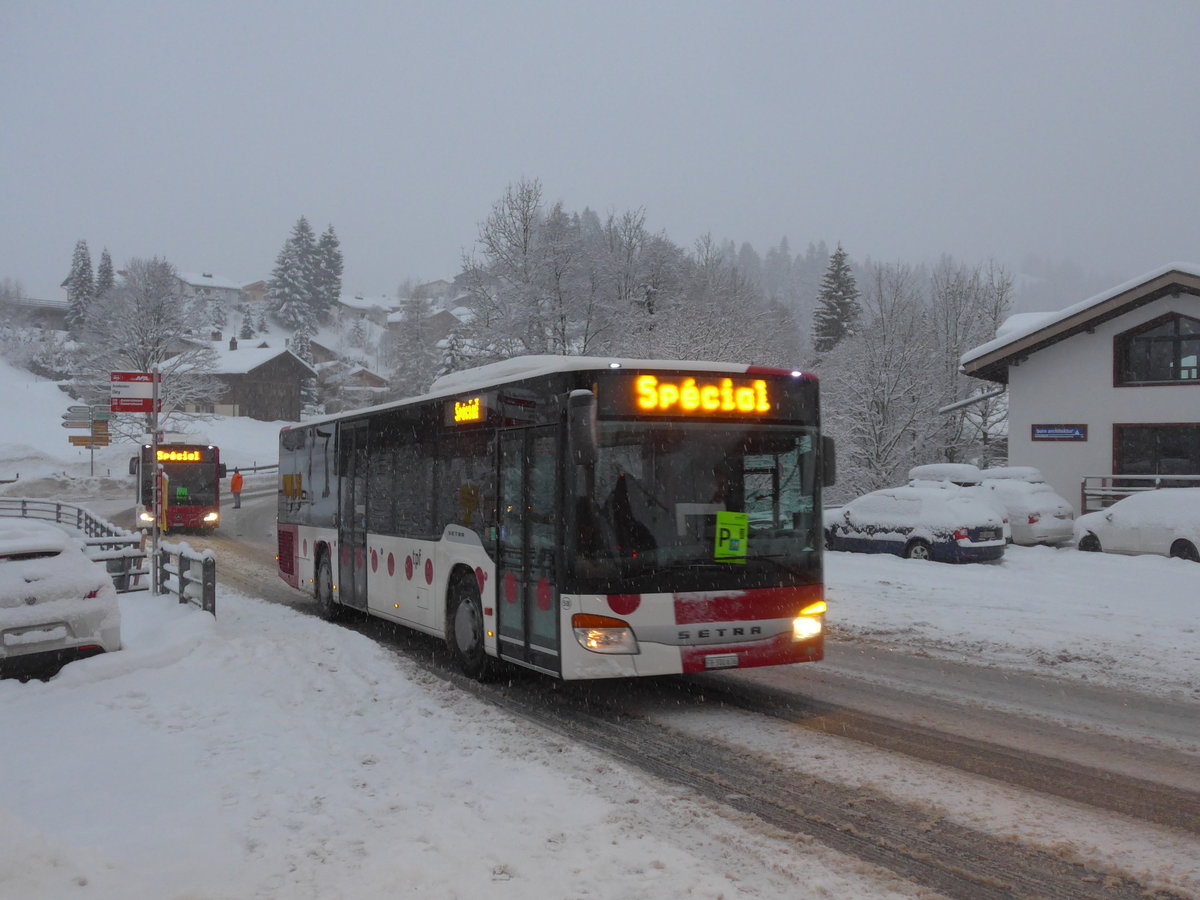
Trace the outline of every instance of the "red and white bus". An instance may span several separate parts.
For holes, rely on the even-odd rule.
[[[465,673],[481,677],[499,658],[565,679],[643,676],[814,661],[823,658],[822,485],[832,482],[832,447],[820,437],[817,379],[803,372],[727,364],[526,356],[444,377],[423,397],[340,414],[280,431],[278,542],[279,575],[293,587],[313,591],[323,615],[332,619],[346,606],[444,638]]]
[[[163,532],[215,530],[220,524],[220,479],[226,476],[226,466],[220,460],[219,447],[203,444],[166,443],[157,445],[157,457],[151,444],[142,445],[139,456],[130,459],[130,473],[136,476],[135,522],[138,528],[147,530],[154,527],[156,520]],[[155,474],[161,474],[162,508],[156,516],[155,491]]]

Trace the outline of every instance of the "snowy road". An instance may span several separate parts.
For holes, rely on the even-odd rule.
[[[867,591],[889,612],[868,625],[840,625],[823,664],[630,684],[563,685],[520,671],[498,686],[477,686],[458,677],[437,642],[366,619],[350,625],[480,699],[705,798],[751,829],[817,842],[949,897],[1038,896],[1075,897],[1200,896],[1200,707],[1186,678],[1191,660],[1152,677],[1153,660],[1102,676],[1095,669],[1111,648],[1097,640],[1094,658],[1074,653],[1075,671],[1049,654],[1054,630],[1031,648],[996,640],[988,653],[974,640],[955,644],[930,625],[930,598],[970,589],[978,607],[991,604],[980,584],[1011,596],[1055,568],[1059,582],[1078,583],[1098,567],[1108,573],[1158,566],[1184,581],[1192,574],[1185,562],[1086,557],[1073,551],[1016,548],[1004,567],[953,567],[831,553],[830,594],[864,601]],[[239,538],[214,540],[226,574],[243,590],[310,612],[312,603],[283,586],[262,561],[271,548],[269,518],[250,509],[238,524]],[[1013,618],[1004,641],[1019,641],[1034,628],[1011,603],[996,616]],[[925,602],[923,614],[896,628],[906,605]],[[1154,690],[1135,692],[1122,685],[1132,670],[1136,686]]]
[[[271,668],[263,653],[282,653],[294,690],[266,681],[266,699],[283,691],[312,699],[330,692],[355,709],[362,704],[344,678],[370,678],[372,699],[419,688],[466,716],[487,721],[494,738],[470,737],[487,756],[502,746],[501,790],[515,753],[545,762],[567,756],[581,796],[632,805],[621,826],[625,837],[642,830],[688,857],[709,859],[737,894],[786,897],[803,881],[825,896],[1132,898],[1200,896],[1200,713],[1194,674],[1200,661],[1190,617],[1175,605],[1195,576],[1183,561],[1099,557],[1068,551],[1014,549],[1002,566],[951,567],[880,557],[830,553],[828,577],[834,632],[825,663],[633,683],[562,684],[521,670],[498,684],[479,686],[456,674],[440,642],[364,618],[340,628],[315,620],[312,600],[284,586],[274,573],[273,515],[268,498],[247,496],[242,510],[229,510],[213,543],[230,605],[218,608],[221,670],[256,679]],[[270,789],[258,783],[283,754],[291,781],[272,781],[280,799],[254,815],[255,829],[272,823],[286,844],[267,844],[236,865],[251,874],[281,853],[289,859],[284,885],[337,884],[346,897],[362,875],[348,857],[334,864],[317,821],[333,816],[290,796],[292,782],[326,784],[320,745],[328,728],[341,729],[364,760],[396,754],[398,746],[318,705],[312,714],[333,717],[326,725],[302,724],[312,748],[270,738],[205,737],[206,744],[240,756],[225,795]],[[707,866],[688,876],[662,845],[658,860],[590,895],[618,897],[717,896]],[[388,817],[371,811],[369,827],[353,803],[336,813],[339,831],[396,830]],[[553,873],[555,858],[569,866],[570,832],[554,833],[534,856]],[[345,654],[363,635],[389,659],[363,671]],[[507,799],[537,834],[537,789],[527,797]],[[425,873],[425,886],[455,884],[445,895],[472,896],[464,876],[441,882]],[[490,886],[526,875],[510,862],[497,862]],[[492,801],[467,803],[495,827],[505,821]],[[155,713],[175,731],[194,726],[163,708]],[[251,629],[282,629],[257,650]],[[346,770],[350,784],[396,784]],[[206,723],[244,714],[239,707],[207,714]],[[317,635],[323,650],[310,660],[303,645]],[[562,888],[546,896],[588,896],[590,891]],[[660,863],[671,884],[646,878]],[[219,696],[185,701],[198,710]],[[101,513],[119,521],[118,500]],[[237,782],[239,769],[252,774],[255,785]],[[180,784],[180,803],[198,789]],[[427,789],[453,791],[434,779]]]

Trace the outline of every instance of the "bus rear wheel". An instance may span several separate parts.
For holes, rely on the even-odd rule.
[[[342,608],[334,596],[331,561],[328,553],[321,554],[315,585],[315,597],[320,617],[327,621],[336,621],[341,616]]]
[[[493,672],[493,661],[487,654],[484,647],[484,620],[478,587],[474,579],[459,575],[454,579],[449,592],[447,611],[447,642],[450,650],[461,670],[469,677],[479,680],[486,680]]]

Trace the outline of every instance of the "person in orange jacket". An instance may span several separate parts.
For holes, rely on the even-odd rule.
[[[239,470],[236,466],[230,481],[230,489],[232,493],[234,501],[233,508],[237,509],[240,508],[240,497],[243,485],[243,477]]]

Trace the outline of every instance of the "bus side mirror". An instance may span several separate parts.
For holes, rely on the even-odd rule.
[[[138,457],[131,457],[129,463],[129,475],[137,475],[138,465],[139,461]]]
[[[227,474],[227,468],[225,463],[218,463],[218,478],[225,478]]]
[[[568,436],[572,461],[578,465],[590,466],[594,464],[597,456],[597,405],[595,396],[592,392],[584,390],[571,391],[568,401]]]
[[[822,435],[822,482],[825,487],[833,486],[836,482],[836,466],[835,443],[832,437]]]

